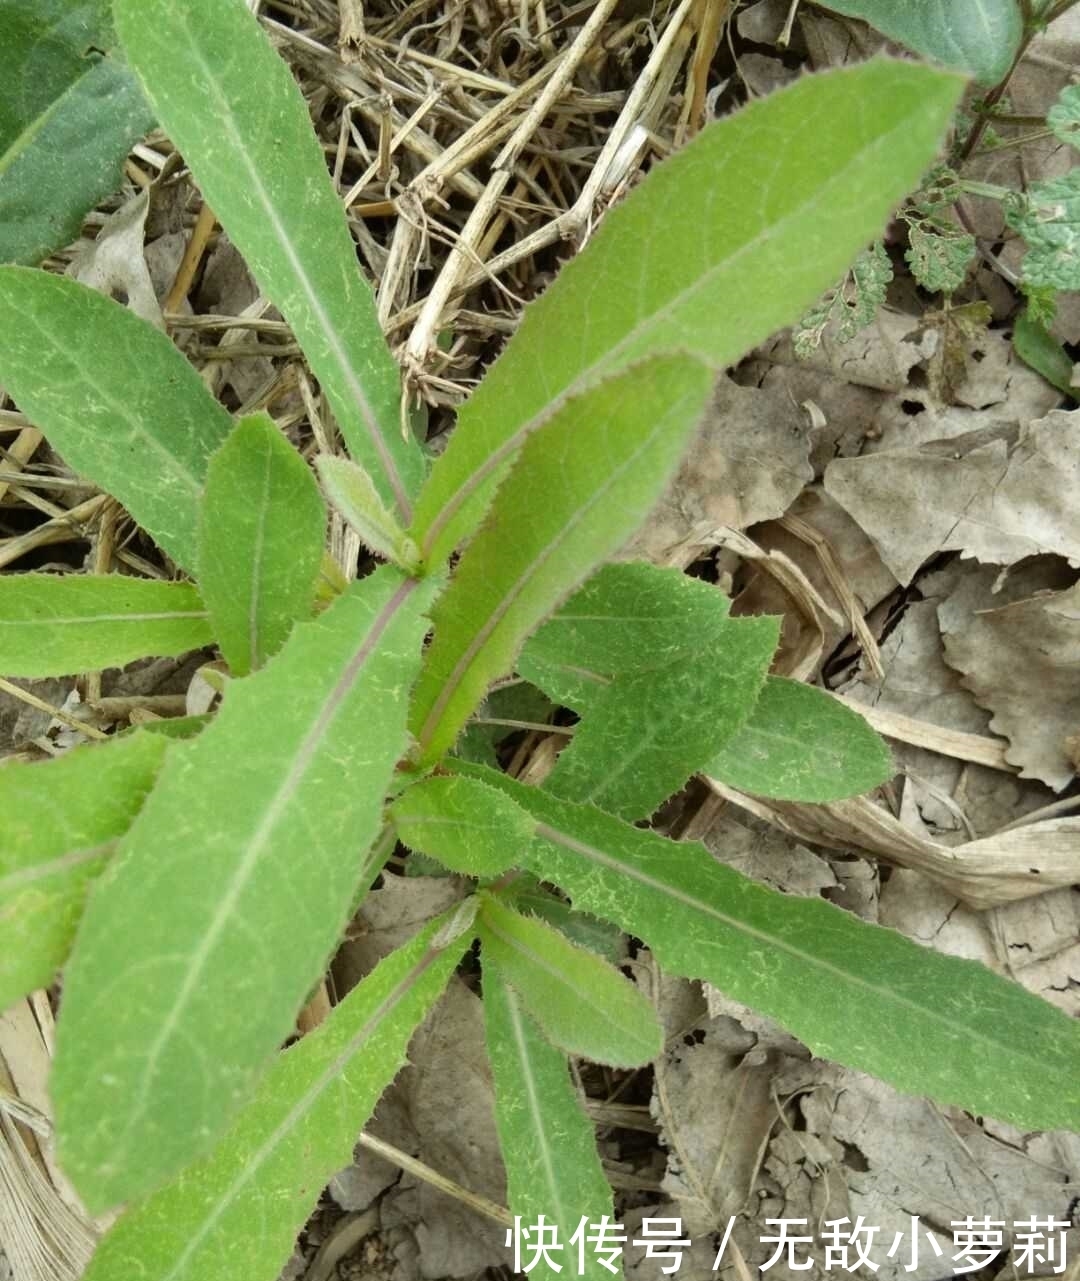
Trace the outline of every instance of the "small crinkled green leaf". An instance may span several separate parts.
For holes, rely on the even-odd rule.
[[[1008,225],[1022,236],[1028,246],[1020,267],[1024,285],[1049,287],[1061,291],[1080,290],[1080,165],[1058,178],[1031,184],[1023,196],[1017,196],[1003,204]]]
[[[232,421],[169,339],[119,304],[77,282],[24,267],[0,267],[0,383],[72,468],[115,496],[182,568],[194,573],[197,547],[197,508],[210,456],[229,434]]]
[[[551,1042],[566,1053],[617,1067],[640,1067],[655,1058],[663,1047],[663,1033],[655,1011],[646,997],[613,966],[588,949],[575,945],[564,934],[543,920],[513,911],[492,894],[483,894],[478,922],[485,972],[491,962],[522,999],[525,1008]]]
[[[296,621],[311,616],[326,534],[326,512],[313,474],[267,414],[255,414],[241,420],[210,462],[200,515],[199,586],[210,613],[216,640],[235,677],[259,668],[284,642]]]
[[[969,72],[983,84],[993,85],[1007,75],[1024,31],[1018,0],[901,0],[818,0],[824,7],[847,16],[862,19],[890,38],[921,54],[954,68]]]
[[[207,608],[192,584],[139,579],[118,575],[65,575],[35,573],[0,577],[0,671],[8,676],[37,678],[97,671],[149,656],[175,656],[210,644],[213,639]]]
[[[953,224],[943,223],[912,223],[909,228],[909,246],[905,253],[905,258],[918,285],[931,292],[953,293],[960,288],[975,257],[976,246],[974,237]]]
[[[281,651],[259,673],[231,682],[219,715],[195,740],[174,745],[158,784],[91,897],[65,977],[65,1002],[52,1081],[61,1161],[87,1204],[99,1209],[149,1192],[207,1149],[242,1104],[321,973],[348,917],[367,853],[380,828],[384,794],[404,748],[408,691],[419,663],[431,587],[386,568],[355,584],[320,617],[297,626]]]
[[[528,433],[570,395],[648,355],[671,350],[691,351],[721,369],[798,316],[848,268],[857,252],[879,234],[893,209],[933,160],[963,86],[959,78],[911,63],[879,59],[860,66],[806,77],[704,129],[607,214],[584,252],[567,263],[553,284],[527,310],[510,343],[458,415],[458,426],[417,501],[414,534],[425,559],[439,564],[477,526],[506,467]]]
[[[569,745],[562,752],[544,787],[564,799],[590,803],[630,821],[646,817],[709,761],[751,716],[779,638],[778,619],[760,618],[727,618],[709,634],[703,635],[698,653],[662,667],[616,676],[591,702]]]
[[[138,732],[109,742],[77,748],[50,762],[0,766],[0,811],[5,831],[0,846],[0,1013],[31,991],[48,986],[68,954],[89,886],[100,873],[115,846],[133,820],[155,780],[168,746],[166,739]]]
[[[818,348],[829,326],[836,342],[843,344],[851,341],[859,331],[872,324],[886,299],[887,289],[894,276],[892,263],[881,241],[877,241],[859,254],[839,285],[826,293],[799,321],[793,333],[793,346],[797,358],[806,359]]]
[[[529,439],[480,532],[462,555],[452,580],[433,611],[435,632],[416,691],[411,720],[422,764],[434,763],[449,749],[491,682],[511,669],[525,639],[574,587],[622,544],[661,495],[705,406],[713,378],[706,367],[692,358],[672,356],[644,362],[574,398]]]
[[[1074,362],[1062,345],[1032,311],[1030,304],[1013,323],[1013,346],[1019,358],[1065,395],[1075,401],[1080,398],[1080,389],[1073,385]]]
[[[818,1055],[873,1074],[898,1088],[1030,1129],[1080,1128],[1080,1026],[1055,1007],[977,963],[925,949],[896,932],[866,923],[823,900],[785,895],[752,881],[714,859],[699,843],[669,841],[653,832],[634,828],[593,808],[574,805],[480,767],[454,763],[453,769],[499,786],[539,821],[538,837],[525,859],[535,874],[561,887],[579,909],[605,916],[648,944],[668,973],[706,979],[731,997],[778,1020]]]
[[[360,275],[355,246],[300,90],[243,0],[114,0],[114,18],[124,49],[167,133],[183,154],[205,196],[264,291],[289,323],[330,403],[350,453],[369,471],[382,497],[406,526],[411,518],[411,499],[424,475],[420,444],[400,427],[400,374],[378,323],[371,287]]]
[[[557,1225],[561,1250],[552,1250],[548,1256],[562,1267],[562,1276],[589,1278],[594,1281],[620,1274],[618,1255],[612,1261],[616,1272],[606,1269],[587,1243],[581,1256],[571,1240],[583,1218],[589,1225],[612,1221],[612,1193],[598,1155],[594,1130],[570,1076],[565,1055],[547,1042],[495,966],[484,965],[484,1009],[488,1052],[494,1084],[496,1125],[507,1174],[508,1203],[512,1213],[529,1229],[540,1221]],[[523,1266],[531,1261],[529,1248],[523,1249]],[[514,1259],[508,1248],[507,1267]]]
[[[517,863],[521,851],[532,839],[534,823],[516,804],[499,791],[473,779],[440,776],[422,780],[407,789],[390,807],[390,815],[399,839],[412,849],[437,859],[451,870],[471,876],[488,877],[497,875]]]
[[[181,1174],[179,1178],[123,1215],[99,1245],[82,1281],[270,1281],[280,1273],[325,1183],[352,1160],[353,1147],[382,1093],[405,1062],[409,1040],[451,977],[471,936],[448,937],[441,949],[439,936],[448,922],[441,917],[383,960],[329,1015],[322,1025],[279,1056],[213,1151]]]
[[[790,801],[825,803],[864,793],[886,782],[895,770],[886,745],[860,715],[822,691],[794,680],[769,676],[747,721],[702,772],[749,793]]]
[[[0,261],[32,265],[78,236],[84,214],[120,185],[123,162],[132,145],[151,127],[153,116],[132,73],[117,56],[108,21],[108,4],[98,0],[4,0],[0,48],[0,158]]]
[[[1056,101],[1047,113],[1047,125],[1060,140],[1080,149],[1080,85],[1071,84],[1063,88]]]

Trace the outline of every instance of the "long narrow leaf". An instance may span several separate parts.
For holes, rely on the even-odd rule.
[[[580,1256],[570,1240],[583,1218],[590,1225],[612,1217],[612,1196],[597,1151],[594,1132],[570,1079],[565,1055],[546,1041],[493,964],[484,967],[484,1006],[488,1052],[494,1078],[496,1121],[506,1168],[510,1209],[527,1230],[540,1221],[557,1224],[562,1250],[551,1255],[563,1267],[563,1275],[597,1279],[613,1275],[586,1244]],[[524,1249],[522,1263],[530,1263],[530,1251]]]
[[[210,463],[200,521],[199,586],[211,614],[215,637],[234,675],[242,676],[259,667],[282,646],[295,622],[311,614],[325,541],[326,511],[311,471],[266,414],[244,417]]]
[[[573,943],[553,925],[513,910],[491,894],[484,894],[478,922],[485,971],[492,962],[519,995],[531,1017],[539,1024],[547,1038],[562,1051],[618,1067],[642,1066],[656,1057],[663,1047],[663,1034],[653,1007],[639,989],[598,955]]]
[[[433,763],[450,747],[491,681],[509,671],[526,637],[575,585],[622,544],[661,494],[704,407],[712,379],[706,367],[683,356],[646,361],[568,403],[524,449],[487,522],[462,557],[451,584],[434,610],[435,634],[416,693],[412,721],[423,763]]]
[[[790,323],[843,273],[857,253],[880,232],[891,210],[912,189],[935,155],[962,88],[960,78],[915,65],[881,59],[858,67],[804,78],[703,131],[687,148],[662,164],[605,219],[585,252],[565,267],[554,284],[527,311],[513,339],[461,412],[457,429],[417,501],[414,535],[426,559],[440,563],[479,522],[496,485],[525,436],[570,394],[646,355],[677,349],[699,354],[718,368],[728,365],[784,324]]]
[[[422,478],[422,456],[417,442],[400,428],[400,376],[377,321],[372,291],[360,275],[355,248],[301,93],[242,0],[114,0],[114,19],[125,50],[163,126],[185,156],[207,200],[248,263],[260,285],[287,320],[328,397],[350,453],[367,468],[384,500],[408,525],[412,498]]]
[[[0,847],[0,1013],[27,993],[50,984],[70,948],[88,889],[139,810],[156,777],[169,743],[162,736],[137,733],[102,744],[82,747],[46,763],[8,765],[0,770],[0,812],[5,830]]]
[[[195,572],[197,507],[210,455],[228,436],[232,421],[167,337],[117,303],[78,283],[34,269],[0,267],[0,383],[73,468],[116,497],[182,568]]]
[[[157,787],[91,897],[68,970],[53,1081],[61,1160],[89,1206],[99,1209],[148,1192],[205,1149],[245,1099],[276,1045],[282,1041],[342,930],[362,874],[362,860],[380,827],[383,796],[405,744],[406,699],[419,659],[430,587],[386,569],[356,584],[317,620],[299,625],[281,651],[262,671],[230,685],[221,713],[198,738],[175,746]]]
[[[404,1063],[411,1034],[443,991],[469,941],[469,935],[445,930],[447,922],[439,919],[390,955],[334,1009],[322,1026],[280,1056],[213,1152],[155,1195],[124,1215],[101,1243],[82,1281],[270,1281],[279,1274],[324,1184],[351,1160],[353,1146],[382,1093]]]
[[[783,895],[751,880],[713,859],[699,843],[674,843],[587,807],[563,802],[482,767],[454,763],[455,770],[500,786],[537,820],[538,839],[522,860],[535,874],[564,888],[577,908],[613,919],[627,932],[645,940],[669,973],[706,979],[737,1000],[774,1017],[806,1043],[814,1053],[877,1075],[902,1090],[923,1094],[1035,1130],[1080,1127],[1080,1027],[1054,1007],[979,964],[924,949],[898,933],[865,923],[822,900]]]
[[[206,607],[192,584],[135,579],[119,575],[80,575],[30,574],[0,578],[0,671],[9,676],[41,678],[118,667],[144,656],[174,656],[208,645],[213,638]]]

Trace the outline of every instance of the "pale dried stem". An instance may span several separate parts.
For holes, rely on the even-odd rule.
[[[435,347],[444,311],[466,271],[478,261],[478,248],[487,226],[524,150],[558,98],[564,93],[584,56],[616,7],[618,0],[599,0],[567,53],[494,162],[494,172],[482,195],[473,208],[457,242],[424,303],[404,350],[406,373],[422,374]]]

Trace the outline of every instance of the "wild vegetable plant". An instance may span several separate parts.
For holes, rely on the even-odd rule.
[[[779,1020],[815,1050],[915,1091],[1035,1128],[1080,1124],[1076,1026],[1052,1007],[975,964],[943,957],[820,901],[786,897],[639,823],[700,769],[759,794],[822,801],[875,787],[891,771],[886,750],[860,720],[818,692],[768,675],[777,621],[734,617],[717,588],[650,565],[609,561],[663,491],[705,408],[714,373],[796,316],[872,236],[931,161],[962,86],[955,75],[889,59],[804,80],[704,131],[606,216],[591,242],[526,313],[519,330],[462,411],[448,449],[433,464],[401,424],[400,383],[300,94],[241,0],[116,0],[115,22],[129,62],[213,209],[296,335],[332,408],[349,457],[318,459],[323,490],[385,564],[339,590],[319,589],[327,512],[314,473],[266,414],[232,422],[167,337],[92,290],[31,268],[0,269],[0,381],[73,467],[116,496],[177,567],[177,581],[27,574],[0,581],[0,666],[15,677],[69,674],[217,644],[231,671],[219,713],[177,737],[141,729],[49,762],[0,770],[0,810],[13,819],[0,856],[0,1008],[64,973],[53,1090],[61,1162],[92,1212],[131,1203],[100,1245],[89,1279],[274,1278],[323,1185],[342,1166],[424,1017],[476,939],[511,1212],[571,1227],[611,1212],[611,1193],[566,1063],[569,1054],[619,1066],[644,1065],[662,1049],[656,1013],[628,978],[576,939],[585,913],[643,939],[670,973],[702,978]],[[399,842],[459,876],[460,902],[382,962],[311,1034],[279,1053],[357,906]],[[462,748],[490,686],[514,671],[582,718],[544,786],[526,786]]]

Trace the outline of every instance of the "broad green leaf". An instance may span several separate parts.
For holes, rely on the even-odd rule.
[[[481,767],[454,763],[454,770],[499,786],[538,820],[538,838],[525,859],[537,875],[562,887],[578,908],[614,919],[625,931],[646,941],[668,973],[708,980],[730,996],[778,1020],[819,1055],[874,1074],[899,1089],[1009,1121],[1026,1129],[1080,1128],[1080,1026],[1056,1008],[977,963],[931,951],[890,930],[868,924],[825,901],[781,894],[756,883],[715,860],[698,843],[675,843],[590,808],[567,803]]]
[[[276,1046],[282,1042],[344,927],[369,847],[380,829],[383,795],[405,746],[406,703],[427,624],[423,616],[432,589],[387,568],[357,583],[318,619],[298,625],[278,655],[257,674],[231,683],[219,715],[195,740],[174,745],[159,782],[91,897],[68,969],[53,1083],[61,1161],[87,1204],[97,1210],[149,1192],[208,1147],[245,1099]]]
[[[418,551],[394,518],[386,509],[367,472],[349,459],[321,454],[316,460],[316,467],[328,500],[372,552],[386,560],[397,564],[407,572],[412,572],[418,567]]]
[[[1080,398],[1080,389],[1072,384],[1074,361],[1046,326],[1033,316],[1028,306],[1013,324],[1013,346],[1019,358],[1065,395],[1075,401]]]
[[[197,506],[210,455],[228,436],[232,419],[207,391],[195,371],[166,336],[112,300],[76,282],[30,268],[0,267],[0,382],[71,467],[116,497],[183,569],[195,571]]]
[[[123,46],[163,127],[183,154],[209,204],[244,257],[260,285],[290,325],[330,403],[350,453],[369,471],[382,497],[405,525],[411,520],[411,500],[422,479],[423,457],[415,437],[401,429],[399,372],[377,320],[371,288],[360,274],[355,247],[300,91],[243,0],[114,0],[114,18]]]
[[[137,579],[120,575],[31,574],[0,577],[0,671],[9,676],[36,677],[67,675],[119,666],[145,656],[174,656],[211,644],[213,637],[206,607],[192,584]]]
[[[162,1190],[125,1213],[102,1241],[81,1281],[270,1281],[280,1273],[325,1183],[351,1161],[353,1147],[381,1095],[403,1065],[411,1035],[441,994],[469,941],[469,934],[439,938],[447,923],[440,918],[390,955],[339,1004],[319,1028],[277,1057],[269,1071],[213,1151]]]
[[[908,63],[879,59],[861,66],[804,78],[705,129],[685,148],[661,164],[605,218],[584,252],[566,265],[553,285],[528,309],[513,339],[459,414],[458,426],[417,501],[414,535],[425,559],[439,564],[477,524],[510,460],[528,433],[571,394],[649,354],[676,349],[698,354],[717,368],[727,366],[783,325],[791,323],[846,271],[855,255],[880,232],[895,207],[933,160],[963,86],[957,77]]]
[[[549,1044],[526,1013],[518,996],[506,985],[496,967],[484,965],[484,1007],[488,1052],[494,1082],[496,1125],[506,1168],[509,1208],[526,1229],[543,1220],[558,1225],[562,1250],[549,1256],[562,1263],[563,1275],[597,1279],[612,1276],[587,1245],[580,1257],[570,1241],[583,1217],[590,1225],[612,1217],[612,1192],[601,1166],[594,1131],[570,1078],[565,1055]],[[530,1250],[522,1249],[522,1265],[530,1263]],[[507,1266],[514,1261],[508,1250]]]
[[[153,117],[132,74],[115,53],[108,21],[108,3],[98,0],[5,0],[2,13],[3,35],[0,46],[0,176],[0,261],[33,264],[78,236],[83,215],[119,186],[123,162],[130,148],[151,125]]]
[[[418,781],[394,801],[389,812],[399,839],[412,849],[437,859],[451,870],[471,876],[484,877],[495,876],[517,863],[522,848],[531,842],[534,824],[528,815],[498,790],[472,779],[440,776]]]
[[[822,691],[796,681],[769,676],[748,720],[702,772],[749,793],[785,800],[824,803],[864,793],[886,782],[895,770],[885,743],[859,715]]]
[[[326,535],[326,511],[311,470],[266,414],[256,414],[241,420],[210,462],[200,515],[199,586],[211,617],[215,637],[234,676],[243,676],[263,665],[283,644],[296,621],[311,615]]]
[[[658,667],[700,651],[728,617],[729,599],[714,586],[674,569],[637,562],[617,562],[600,567],[527,641],[517,663],[519,672],[562,705],[581,711],[591,704],[613,676]]]
[[[138,811],[155,778],[168,745],[164,737],[136,734],[105,743],[78,748],[50,762],[0,766],[0,812],[3,816],[4,838],[0,845],[0,1013],[32,990],[48,986],[68,953],[88,889]]]
[[[562,1051],[621,1068],[645,1065],[661,1053],[664,1035],[651,1003],[626,977],[593,952],[572,943],[559,930],[536,917],[528,917],[510,909],[492,894],[483,894],[478,922],[485,973],[491,962],[520,997],[529,1015],[539,1024],[547,1038]]]
[[[902,0],[818,0],[825,7],[846,16],[862,19],[891,39],[947,66],[972,73],[982,84],[993,85],[1007,75],[1024,31],[1018,0]]]
[[[701,363],[682,356],[648,360],[572,400],[526,444],[486,523],[461,558],[452,581],[433,611],[435,633],[417,689],[411,718],[423,763],[433,763],[450,747],[491,681],[510,670],[525,638],[575,586],[624,542],[662,493],[701,414],[712,378]]]
[[[779,629],[776,618],[726,618],[703,635],[698,653],[657,668],[616,676],[591,702],[571,742],[561,754],[544,787],[564,799],[590,803],[632,821],[649,815],[738,732],[752,713],[778,641]]]

